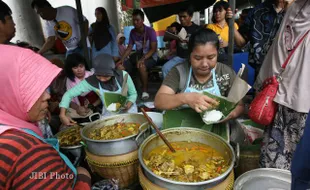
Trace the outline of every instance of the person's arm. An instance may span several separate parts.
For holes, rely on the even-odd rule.
[[[152,56],[157,50],[157,42],[151,42],[151,49],[141,58],[144,60],[146,60],[150,58],[151,56],[152,58]]]
[[[88,33],[88,38],[90,42],[91,46],[93,43],[93,33],[92,24],[89,28]]]
[[[154,29],[152,29],[150,39],[150,49],[139,61],[139,62],[143,62],[153,56],[153,55],[157,50],[157,38],[156,33]]]
[[[129,56],[132,50],[133,46],[132,44],[129,44],[126,49],[120,60],[120,62],[122,62],[123,63],[125,59]]]
[[[130,108],[132,104],[136,102],[138,96],[135,86],[131,77],[126,71],[123,71],[123,75],[124,77],[127,73],[128,74],[127,83],[128,88],[127,97],[127,101],[129,105],[127,106],[128,110]]]
[[[224,119],[219,122],[222,123],[223,123],[233,119],[235,119],[242,115],[244,113],[245,107],[243,101],[241,100],[235,108],[235,109],[231,111],[229,115]]]
[[[82,81],[74,87],[67,91],[63,96],[61,101],[59,105],[60,109],[60,115],[59,115],[61,120],[64,125],[73,125],[74,123],[74,121],[67,117],[66,114],[66,110],[69,108],[72,98],[76,97],[84,93],[85,93],[96,90],[85,80]]]
[[[47,38],[46,41],[42,47],[38,52],[38,53],[42,55],[43,54],[45,53],[54,47],[56,39],[55,41],[56,36],[55,38],[55,36],[51,36]]]
[[[240,48],[244,47],[245,46],[247,42],[245,38],[243,38],[243,37],[235,27],[234,31],[235,33],[234,38],[236,45]]]
[[[84,22],[83,23],[85,35],[88,35],[89,31],[89,22],[84,16]]]
[[[109,29],[109,31],[112,37],[111,44],[111,50],[114,61],[116,62],[120,59],[117,41],[116,40],[116,35],[114,27],[111,25]]]
[[[167,42],[172,40],[174,39],[171,39],[165,32],[163,39],[164,42]],[[165,30],[169,32],[170,32],[169,27]]]
[[[238,31],[238,29],[235,25],[234,30],[234,34],[235,32],[234,38],[236,45],[240,48],[244,47],[247,43],[249,40],[250,36],[250,30],[252,26],[253,28],[253,20],[254,14],[253,16],[254,10],[253,8],[248,14],[248,15],[245,20],[244,23]],[[229,7],[226,14],[226,18],[231,19],[235,16]]]
[[[199,113],[213,106],[218,104],[216,101],[209,97],[205,95],[198,93],[182,93],[176,94],[174,90],[167,86],[166,85],[162,85],[156,95],[154,103],[156,108],[162,110],[169,110],[174,109],[183,105],[188,105],[197,112]]]

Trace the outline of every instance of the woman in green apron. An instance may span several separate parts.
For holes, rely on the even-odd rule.
[[[128,90],[127,95],[127,99],[123,108],[123,113],[137,113],[137,108],[136,104],[137,94],[134,84],[131,78],[127,72],[119,70],[115,70],[115,64],[112,56],[105,54],[101,54],[96,57],[93,62],[95,71],[93,75],[87,78],[82,81],[77,85],[69,90],[65,93],[60,104],[60,118],[62,122],[65,126],[69,126],[75,123],[71,118],[66,115],[66,111],[69,107],[71,100],[75,97],[87,92],[93,91],[98,94],[103,104],[102,113],[102,117],[106,117],[114,114],[106,108],[110,105],[106,105],[105,98],[104,98],[106,93],[113,93],[117,95],[121,95],[122,87],[125,87],[127,84]]]
[[[189,42],[189,50],[190,54],[188,60],[175,66],[168,74],[156,95],[155,100],[155,107],[162,110],[170,110],[185,106],[190,107],[199,113],[204,111],[213,106],[218,104],[215,100],[201,93],[208,92],[216,95],[227,96],[230,89],[236,76],[235,72],[229,67],[221,63],[217,62],[219,45],[219,41],[216,33],[209,29],[200,29],[191,35]],[[221,122],[224,122],[236,118],[242,114],[244,110],[244,104],[240,101],[235,109]]]

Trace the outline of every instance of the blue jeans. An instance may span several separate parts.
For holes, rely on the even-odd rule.
[[[170,60],[164,64],[162,68],[163,78],[165,78],[172,68],[176,65],[183,62],[186,59],[176,56],[174,57]]]

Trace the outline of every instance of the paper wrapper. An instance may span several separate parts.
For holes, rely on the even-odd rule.
[[[251,88],[251,86],[245,81],[240,78],[242,74],[244,69],[244,65],[242,63],[242,67],[239,71],[236,77],[228,94],[227,99],[226,97],[218,96],[205,92],[203,93],[206,95],[210,97],[219,101],[219,105],[217,108],[213,108],[215,109],[222,112],[224,116],[225,117],[221,119],[224,120],[236,106],[238,102],[242,100]],[[203,119],[204,112],[200,114]],[[217,122],[213,122],[215,123],[219,123],[221,121]],[[206,110],[208,111],[212,110],[211,108],[210,110]]]

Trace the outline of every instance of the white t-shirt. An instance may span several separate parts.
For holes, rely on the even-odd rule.
[[[68,6],[63,6],[57,8],[56,21],[51,20],[53,21],[46,21],[45,27],[44,29],[44,33],[47,38],[51,36],[58,36],[62,41],[67,50],[72,50],[78,47],[78,44],[81,39],[80,29],[77,10],[72,7]],[[83,20],[86,20],[85,16]],[[57,20],[58,24],[58,26],[56,22]]]

